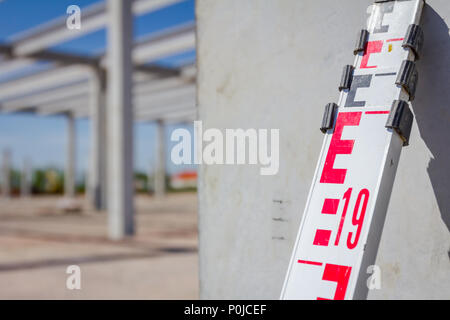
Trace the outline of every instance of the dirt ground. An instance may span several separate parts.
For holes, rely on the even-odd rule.
[[[78,212],[65,212],[62,208],[64,202],[58,197],[34,197],[26,199],[14,198],[0,200],[0,299],[198,299],[197,212],[197,199],[195,193],[172,194],[163,199],[157,199],[144,195],[136,196],[136,236],[122,241],[111,241],[107,239],[107,221],[106,212],[96,212],[90,209],[83,197],[75,200],[83,209]],[[70,290],[66,288],[66,281],[69,276],[66,272],[68,265],[78,265],[81,270],[81,290]]]

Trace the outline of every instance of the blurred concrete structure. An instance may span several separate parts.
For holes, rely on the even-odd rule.
[[[127,1],[108,0],[109,23],[108,34],[109,71],[107,76],[108,82],[108,129],[107,133],[108,149],[108,175],[111,180],[119,182],[110,184],[108,190],[109,227],[110,237],[119,239],[124,236],[134,234],[134,211],[133,196],[134,192],[133,173],[133,115],[132,92],[132,67],[133,17],[131,9],[131,2]]]
[[[68,111],[66,116],[67,120],[67,133],[66,156],[66,164],[64,178],[64,193],[67,198],[71,198],[75,196],[75,191],[76,159],[76,137],[75,118],[72,112]]]
[[[1,187],[2,195],[5,199],[10,197],[11,189],[11,152],[9,149],[5,149],[4,151],[3,149],[2,162],[2,174],[1,179],[2,177],[2,183]]]
[[[313,176],[323,137],[319,130],[324,105],[338,98],[338,85],[343,65],[352,64],[354,43],[358,31],[365,25],[367,8],[374,0],[273,1],[269,0],[240,1],[236,0],[197,0],[196,6],[198,46],[198,94],[199,116],[205,128],[280,128],[280,170],[276,176],[260,176],[257,166],[201,166],[199,173],[200,287],[202,298],[223,299],[278,299]],[[448,107],[450,99],[450,44],[448,24],[450,17],[450,2],[446,0],[428,0],[423,17],[425,44],[422,57],[418,64],[420,78],[415,100],[412,104],[415,117],[409,146],[403,149],[376,263],[381,269],[381,289],[369,292],[369,299],[450,298],[449,256],[450,242],[450,153],[448,146],[450,116]]]
[[[159,120],[157,122],[157,149],[155,153],[158,158],[156,162],[157,167],[154,173],[155,178],[154,181],[155,196],[159,197],[164,197],[166,190],[166,172],[165,167],[166,159],[165,144],[164,125],[163,121]]]
[[[28,156],[23,159],[23,163],[21,175],[21,185],[20,190],[22,198],[23,197],[27,197],[31,195],[32,170],[31,160]]]
[[[43,60],[52,62],[49,69],[0,84],[0,111],[5,112],[32,111],[40,115],[62,114],[67,116],[67,155],[65,173],[65,195],[71,198],[75,193],[75,145],[76,139],[75,118],[90,117],[92,131],[89,180],[87,188],[91,202],[98,209],[108,209],[111,238],[119,239],[126,235],[132,235],[134,230],[133,219],[133,124],[134,120],[150,122],[165,123],[190,121],[196,118],[195,88],[196,66],[190,63],[179,68],[166,68],[152,63],[158,59],[195,49],[195,23],[180,25],[156,32],[137,40],[133,41],[132,24],[135,17],[178,3],[183,0],[142,0],[130,1],[108,0],[82,9],[82,29],[70,31],[66,26],[66,15],[13,37],[11,43],[0,44],[0,73],[6,74],[21,70]],[[104,28],[108,30],[108,48],[103,55],[92,57],[54,51],[50,49],[58,44]],[[157,194],[163,194],[164,190],[157,189]]]
[[[107,163],[106,146],[107,142],[106,113],[106,81],[104,72],[94,70],[94,73],[90,83],[92,92],[90,99],[91,130],[92,134],[91,140],[90,159],[90,170],[87,183],[88,191],[88,195],[95,208],[102,210],[106,208],[106,171]]]

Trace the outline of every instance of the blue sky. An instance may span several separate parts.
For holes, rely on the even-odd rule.
[[[23,114],[0,114],[0,149],[9,148],[13,155],[13,165],[19,168],[25,156],[31,157],[35,167],[45,167],[50,166],[64,168],[65,154],[66,122],[64,116],[53,116],[45,117],[22,113]],[[8,43],[14,35],[34,27],[49,20],[66,15],[66,8],[70,5],[78,5],[83,12],[83,7],[102,1],[98,0],[4,0],[0,2],[0,42]],[[134,25],[134,39],[177,25],[194,21],[194,0],[187,0],[182,2],[136,18]],[[154,161],[155,139],[155,126],[151,123],[135,123],[135,168],[147,172]],[[88,55],[100,55],[105,49],[107,32],[103,29],[64,43],[59,44],[51,49],[57,51],[69,52]],[[80,176],[85,170],[88,163],[89,140],[90,132],[88,119],[77,120],[77,171]],[[178,66],[195,61],[195,51],[188,51],[183,53],[152,62],[167,66]],[[23,76],[31,72],[48,68],[48,64],[42,63],[22,72],[5,76],[0,75],[0,82]],[[167,154],[170,155],[170,133],[175,127],[170,125],[166,127]],[[183,169],[168,162],[168,172],[173,173]],[[191,126],[185,127],[192,131]]]

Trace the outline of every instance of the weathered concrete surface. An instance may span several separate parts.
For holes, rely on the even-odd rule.
[[[163,201],[146,196],[138,196],[136,200],[138,230],[135,237],[119,241],[108,241],[106,214],[89,210],[90,204],[85,201],[83,211],[78,213],[65,213],[57,207],[58,197],[32,197],[24,199],[15,198],[0,200],[0,299],[194,299],[198,298],[197,213],[196,194],[168,195]],[[67,276],[66,268],[73,264],[81,266],[81,290],[67,290],[66,285]]]
[[[319,1],[271,0],[240,1],[236,0],[197,0],[198,78],[198,94],[199,114],[205,128],[280,128],[280,172],[274,176],[260,176],[258,166],[202,166],[200,170],[199,195],[200,263],[200,292],[202,298],[278,298],[318,157],[323,137],[319,130],[324,104],[338,99],[337,89],[343,65],[353,63],[352,52],[357,33],[364,25],[366,18],[365,11],[372,0]],[[369,294],[369,299],[392,298],[450,298],[450,194],[450,151],[448,147],[450,117],[448,107],[450,99],[450,76],[449,72],[450,42],[447,22],[450,17],[450,3],[446,0],[429,0],[423,16],[426,41],[422,59],[419,63],[419,86],[413,106],[416,117],[409,146],[403,150],[388,212],[377,261],[382,271],[382,289]],[[273,220],[282,217],[286,222]]]

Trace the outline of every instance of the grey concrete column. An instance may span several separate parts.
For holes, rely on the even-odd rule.
[[[21,178],[21,196],[24,197],[28,197],[31,193],[31,184],[32,176],[31,161],[29,157],[25,157],[23,161],[23,164]]]
[[[69,112],[66,114],[67,122],[67,133],[66,156],[66,163],[64,179],[64,188],[66,197],[70,198],[75,196],[75,181],[76,143],[75,120],[73,113]]]
[[[156,123],[157,125],[156,140],[157,138],[156,163],[156,168],[154,176],[155,180],[154,182],[155,196],[157,197],[161,197],[165,196],[166,191],[165,174],[166,176],[165,164],[166,160],[165,151],[166,147],[165,145],[164,124],[162,120],[158,120]]]
[[[106,209],[106,134],[105,89],[105,80],[104,73],[96,69],[91,80],[90,105],[91,144],[90,149],[90,167],[88,177],[88,183],[87,194],[92,205],[98,210]]]
[[[149,160],[148,170],[147,177],[147,187],[149,195],[154,193],[154,178],[153,180],[154,174],[154,168],[153,161]]]
[[[6,198],[10,197],[11,186],[10,173],[11,172],[10,168],[11,156],[11,152],[8,148],[3,151],[2,172],[2,196]]]
[[[107,76],[108,94],[107,118],[108,162],[108,227],[110,239],[120,239],[125,236],[134,234],[134,211],[133,196],[134,192],[133,173],[133,117],[132,94],[132,69],[131,54],[133,39],[132,25],[133,19],[131,8],[132,1],[108,0],[107,4],[108,8],[108,72]]]

